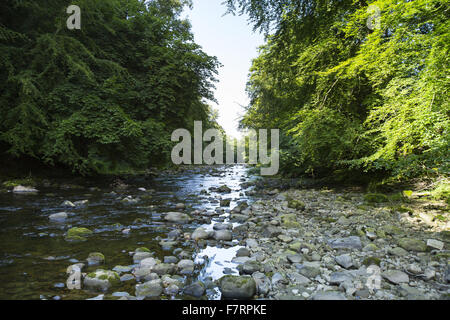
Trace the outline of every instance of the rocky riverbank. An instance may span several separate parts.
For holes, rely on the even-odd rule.
[[[275,190],[267,192],[273,195],[270,199],[257,201],[251,206],[250,217],[246,220],[247,232],[246,246],[249,250],[249,258],[243,260],[240,269],[242,273],[251,275],[257,284],[257,294],[261,297],[272,299],[409,299],[447,299],[450,292],[449,245],[450,234],[448,222],[433,220],[433,216],[449,215],[440,210],[442,206],[412,201],[410,210],[388,203],[373,205],[367,203],[367,197],[359,193],[339,193],[325,190],[291,190],[280,193]]]

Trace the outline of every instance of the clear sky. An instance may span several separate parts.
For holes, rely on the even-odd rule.
[[[224,128],[228,135],[239,137],[238,126],[239,117],[243,114],[244,110],[240,105],[248,105],[249,100],[245,90],[252,59],[258,56],[258,47],[264,43],[264,36],[258,33],[254,33],[245,16],[234,16],[230,14],[223,16],[226,11],[226,6],[221,4],[224,0],[193,0],[193,10],[186,9],[185,16],[191,21],[195,42],[203,47],[203,51],[210,55],[218,57],[223,66],[219,71],[217,87],[215,95],[219,105],[213,104],[219,111],[219,124]]]

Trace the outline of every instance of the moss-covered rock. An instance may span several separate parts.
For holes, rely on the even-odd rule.
[[[376,257],[370,256],[371,257],[367,257],[362,261],[363,265],[368,266],[375,265],[380,266],[382,260]]]
[[[412,214],[415,212],[412,209],[404,206],[395,206],[390,209],[394,212],[407,213]]]
[[[218,192],[223,193],[231,193],[232,190],[227,186],[225,185],[223,185],[218,188],[217,189]]]
[[[385,203],[389,201],[388,197],[386,195],[377,193],[369,193],[365,195],[364,196],[364,200],[368,203]]]
[[[295,242],[289,245],[289,249],[293,251],[298,252],[300,251],[302,246],[301,242]]]
[[[427,246],[425,242],[421,240],[417,239],[409,238],[405,238],[398,240],[398,245],[402,248],[408,251],[423,252],[427,251]]]
[[[94,232],[86,228],[75,227],[70,229],[69,229],[66,236],[66,240],[73,241],[83,241],[87,240],[85,237],[92,234]]]
[[[300,223],[297,222],[296,215],[294,214],[286,214],[281,216],[281,221],[283,226],[287,228],[298,228],[300,227]]]
[[[98,252],[93,252],[88,255],[87,261],[89,265],[97,265],[101,264],[105,262],[105,257],[102,253]]]
[[[256,293],[256,285],[255,281],[252,277],[246,276],[234,276],[228,275],[223,277],[219,280],[220,288],[223,298],[234,299],[251,299]]]
[[[306,207],[306,206],[303,201],[293,199],[289,199],[288,202],[288,207],[296,210],[303,211]]]
[[[24,185],[32,187],[36,187],[37,183],[36,182],[33,178],[29,177],[30,178],[19,179],[4,181],[2,184],[5,188],[10,189],[12,189],[21,185]]]
[[[393,194],[389,196],[388,197],[389,201],[394,202],[401,202],[405,201],[405,196],[401,193],[397,193]]]
[[[117,272],[112,271],[108,270],[99,269],[94,272],[89,273],[85,278],[83,284],[88,288],[92,290],[101,291],[105,292],[113,286],[120,284],[120,278]]]
[[[403,230],[400,228],[394,225],[386,225],[382,227],[378,230],[384,232],[385,234],[394,235],[398,235],[403,233]]]
[[[374,243],[370,243],[366,245],[363,249],[363,251],[368,252],[374,252],[379,250],[379,249]]]

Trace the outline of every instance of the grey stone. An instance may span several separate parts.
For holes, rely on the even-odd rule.
[[[176,204],[176,209],[181,210],[185,209],[186,207],[187,206],[183,203],[180,203]]]
[[[232,225],[232,224],[216,223],[215,225],[214,223],[213,229],[216,230],[231,230],[233,226]]]
[[[345,282],[348,281],[352,281],[353,277],[350,273],[346,272],[333,272],[330,276],[330,284],[340,285],[340,284]]]
[[[123,282],[130,281],[135,279],[133,275],[129,274],[125,274],[120,277],[120,281]]]
[[[205,230],[204,228],[200,227],[201,228],[197,228],[193,233],[192,232],[191,239],[196,241],[200,240],[204,240],[210,238],[210,233]]]
[[[289,279],[293,282],[299,285],[306,285],[310,283],[311,281],[311,280],[304,276],[298,273],[291,273],[289,274],[288,275]]]
[[[413,274],[417,275],[422,273],[422,270],[419,265],[415,264],[409,264],[406,268],[407,271]]]
[[[450,283],[450,265],[447,265],[447,266],[444,277],[445,279],[443,280],[447,283]]]
[[[127,273],[132,271],[133,270],[133,266],[115,266],[112,270],[118,273]]]
[[[127,292],[115,292],[111,294],[113,295],[111,296],[118,297],[127,297],[131,295]]]
[[[195,266],[194,261],[186,259],[185,259],[178,262],[177,266],[180,271],[181,274],[192,274]]]
[[[319,291],[312,296],[312,300],[347,300],[343,294],[339,292],[335,291]]]
[[[432,268],[429,267],[425,269],[423,276],[424,280],[427,281],[431,280],[435,278],[436,274],[435,270]]]
[[[382,275],[385,279],[394,284],[407,283],[409,282],[409,276],[405,273],[401,271],[395,270],[389,270],[384,272],[383,271]]]
[[[146,258],[142,260],[139,262],[139,266],[142,268],[152,268],[160,262],[161,261],[154,259],[156,258],[151,257],[150,258]]]
[[[51,214],[49,217],[50,220],[52,221],[59,222],[63,222],[68,218],[68,214],[65,212],[61,212],[59,213]]]
[[[262,232],[262,236],[266,238],[272,238],[277,237],[282,233],[282,229],[279,228],[271,225],[269,225],[264,228]]]
[[[73,202],[66,200],[60,205],[63,207],[75,207],[75,204]]]
[[[169,286],[164,289],[164,292],[168,295],[173,295],[171,296],[177,295],[180,290],[180,288],[178,286],[174,284],[170,284]]]
[[[181,231],[176,229],[171,231],[168,234],[168,238],[172,240],[174,240],[180,237],[181,235]]]
[[[23,186],[19,185],[20,186],[15,186],[13,189],[13,193],[37,193],[38,191],[38,190],[32,187]]]
[[[288,255],[287,258],[289,262],[294,264],[297,263],[301,263],[303,259],[302,255],[296,254],[298,255]]]
[[[270,279],[262,273],[260,272],[255,272],[252,276],[255,281],[257,288],[257,294],[262,295],[267,295],[269,292],[271,287],[270,284]]]
[[[302,264],[296,264],[295,266],[299,271],[299,273],[306,277],[310,279],[314,279],[317,276],[321,274],[321,272],[319,268]]]
[[[178,263],[179,259],[177,257],[173,256],[165,256],[164,259],[164,263],[176,263],[174,264]]]
[[[390,254],[396,256],[400,256],[400,257],[408,255],[408,252],[402,248],[400,247],[395,247],[393,248],[388,251],[389,253]]]
[[[261,266],[258,262],[250,260],[250,261],[245,262],[242,266],[242,270],[244,274],[248,274],[250,275],[260,270]]]
[[[337,264],[338,264],[344,268],[347,269],[353,266],[353,262],[351,256],[348,254],[342,254],[344,255],[337,256],[335,259]]]
[[[444,247],[444,243],[441,241],[433,239],[428,239],[427,242],[427,246],[433,249],[442,250]]]
[[[351,237],[333,239],[329,240],[328,243],[332,249],[356,249],[360,250],[362,247],[361,241],[359,237],[357,236],[349,236]]]
[[[287,281],[283,275],[279,273],[275,273],[272,277],[271,281],[272,285],[277,285],[279,283],[286,284],[287,282]]]
[[[176,270],[176,269],[175,265],[171,264],[162,263],[156,265],[152,268],[152,272],[153,272],[160,276],[168,274],[174,274]]]
[[[134,263],[141,263],[139,262],[145,259],[153,257],[151,256],[153,255],[149,252],[137,252],[133,255],[133,259]]]
[[[236,256],[237,257],[249,257],[250,255],[250,251],[246,248],[241,248],[237,251]]]
[[[198,281],[184,288],[184,294],[195,297],[199,298],[205,294],[205,286],[202,282]]]
[[[179,212],[168,212],[164,217],[165,220],[170,222],[177,223],[186,223],[191,221],[193,219],[186,214]]]
[[[219,241],[231,241],[232,239],[232,233],[228,230],[216,230],[214,234],[214,238]]]
[[[362,290],[358,290],[355,292],[355,296],[359,297],[363,299],[365,299],[369,298],[370,294],[370,291],[367,289],[360,289]]]

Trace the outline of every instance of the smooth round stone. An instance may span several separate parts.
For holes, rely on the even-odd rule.
[[[127,297],[131,295],[127,292],[115,292],[111,294],[113,295],[111,296],[118,297]]]
[[[169,264],[174,263],[174,264],[178,263],[179,259],[177,257],[173,256],[165,256],[164,259],[164,263],[168,263]]]

